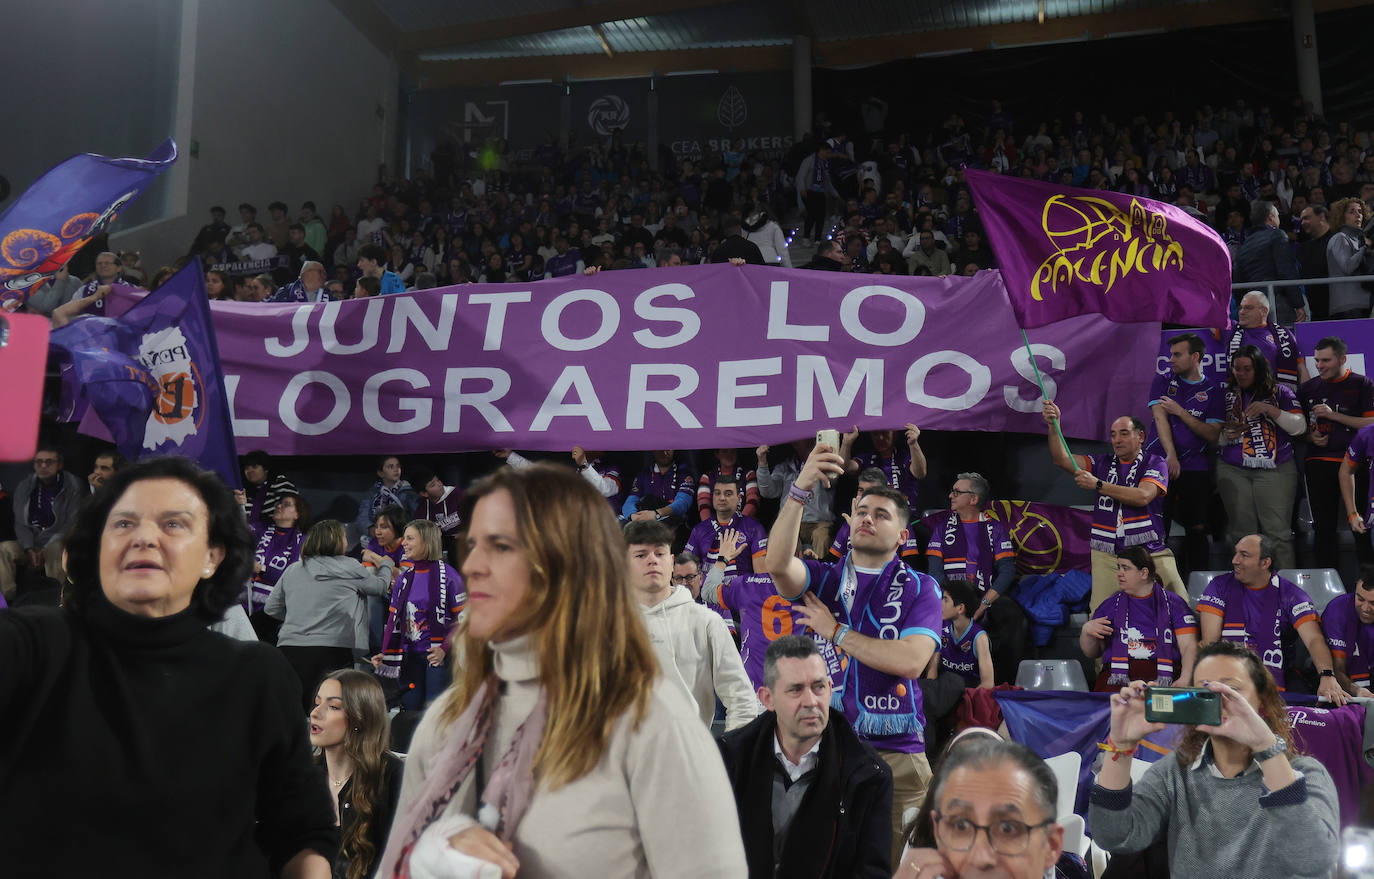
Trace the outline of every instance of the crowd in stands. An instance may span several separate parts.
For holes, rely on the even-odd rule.
[[[504,569],[500,516],[526,524],[493,498],[539,506],[538,479],[597,505],[597,520],[619,523],[630,549],[621,569],[659,667],[680,688],[684,711],[634,696],[648,734],[673,743],[672,723],[723,724],[724,771],[738,808],[742,850],[725,841],[709,857],[728,875],[887,875],[902,861],[923,876],[947,875],[968,857],[1039,858],[1037,875],[1086,876],[1082,863],[1055,843],[1052,784],[1028,751],[973,744],[936,776],[930,761],[966,716],[997,717],[986,691],[1013,682],[1019,661],[1036,655],[1016,593],[1015,544],[986,509],[997,489],[977,472],[960,473],[939,504],[918,494],[929,467],[915,423],[770,448],[654,451],[640,468],[631,455],[572,446],[565,456],[496,449],[472,498],[439,476],[445,466],[386,455],[352,487],[363,498],[355,515],[315,520],[300,488],[263,452],[246,454],[236,512],[251,531],[253,560],[240,601],[243,636],[276,645],[296,678],[344,844],[341,871],[421,857],[431,825],[467,842],[455,850],[507,867],[512,836],[532,855],[596,859],[557,836],[501,834],[473,798],[471,743],[442,738],[447,726],[509,745],[504,759],[527,770],[540,759],[521,737],[523,711],[576,753],[549,700],[548,642],[499,639],[503,618],[470,620],[500,601],[470,582]],[[269,204],[266,219],[245,202],[233,227],[216,207],[190,249],[204,261],[211,298],[250,301],[322,301],[437,287],[732,260],[789,266],[792,219],[814,269],[920,275],[968,274],[996,266],[962,173],[970,167],[1168,200],[1211,222],[1234,251],[1238,281],[1365,274],[1374,191],[1374,146],[1368,134],[1297,111],[1285,117],[1238,102],[1183,118],[1073,119],[1022,125],[998,105],[975,127],[956,115],[920,138],[901,132],[857,142],[824,120],[806,143],[782,158],[731,153],[702,163],[649,156],[615,136],[584,151],[542,144],[530,162],[484,171],[468,151],[445,144],[429,169],[379,183],[357,207]],[[1205,684],[1227,701],[1228,722],[1195,738],[1133,795],[1122,766],[1106,767],[1092,796],[1094,821],[1122,852],[1163,845],[1180,871],[1206,856],[1179,817],[1181,781],[1201,764],[1241,773],[1253,757],[1263,779],[1209,801],[1209,808],[1281,813],[1307,835],[1302,857],[1333,864],[1336,824],[1330,778],[1316,760],[1293,757],[1285,718],[1272,710],[1279,690],[1314,693],[1332,705],[1367,696],[1374,631],[1374,566],[1322,610],[1279,570],[1297,565],[1292,524],[1302,462],[1314,521],[1316,566],[1337,567],[1337,528],[1353,529],[1361,561],[1370,561],[1367,464],[1374,455],[1374,382],[1345,368],[1346,343],[1332,335],[1304,353],[1281,321],[1370,315],[1369,290],[1356,282],[1239,297],[1225,382],[1203,378],[1198,335],[1171,338],[1171,370],[1150,392],[1151,425],[1125,415],[1111,424],[1109,454],[1076,457],[1055,438],[1056,405],[1044,402],[1050,461],[1070,473],[1093,507],[1091,617],[1078,634],[1084,658],[1102,660],[1094,689],[1115,693],[1109,764],[1146,736],[1140,684]],[[86,499],[126,464],[105,452],[85,480],[63,468],[63,450],[44,442],[0,522],[0,594],[9,600],[63,577],[64,542]],[[148,274],[135,255],[99,254],[90,281],[65,273],[40,300],[55,313],[121,279],[156,287],[171,268]],[[999,765],[1027,775],[1017,815],[952,811],[947,794]],[[565,821],[595,822],[577,809],[618,782],[590,764],[561,793],[503,788],[535,820],[565,806]],[[391,742],[429,706],[404,773],[383,755],[384,721],[358,721],[367,751],[330,714],[382,699],[398,710]],[[727,788],[694,739],[645,791],[676,785],[707,802]],[[619,727],[585,734],[638,769],[635,737]],[[1182,585],[1220,547],[1233,562],[1196,597]],[[639,856],[665,866],[675,830],[653,824]],[[821,870],[799,854],[834,828],[844,836]],[[489,715],[473,699],[484,669],[503,683]],[[721,840],[718,814],[689,810],[693,831]],[[1235,864],[1259,864],[1272,848],[1254,839],[1234,851]],[[335,671],[353,666],[374,671],[378,690]],[[1225,539],[1214,540],[1212,498],[1225,507]],[[613,799],[605,820],[631,819],[634,804]],[[367,801],[363,830],[343,814]],[[455,644],[464,620],[484,634]],[[633,657],[642,634],[615,643]],[[1318,375],[1306,375],[1305,354],[1315,352]],[[366,766],[366,784],[343,777]]]

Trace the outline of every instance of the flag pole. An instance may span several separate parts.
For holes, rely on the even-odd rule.
[[[1024,328],[1018,326],[1024,342],[1028,357],[1036,378],[1037,383],[1044,399],[1048,400],[1048,396],[1045,390],[1043,379],[1039,372],[1031,346]],[[1071,463],[1074,463],[1074,456],[1068,445],[1060,425],[1060,419],[1055,419],[1053,426]]]

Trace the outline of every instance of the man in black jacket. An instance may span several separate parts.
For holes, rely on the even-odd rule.
[[[766,263],[758,245],[742,236],[742,224],[738,218],[730,217],[724,221],[723,230],[725,236],[711,257],[711,263],[723,263],[729,261],[740,260],[751,265],[765,265]]]
[[[891,771],[873,748],[859,740],[842,713],[830,711],[831,681],[826,662],[813,638],[788,634],[772,642],[765,653],[764,684],[757,692],[766,711],[752,722],[721,737],[719,744],[736,798],[750,879],[778,877],[888,877],[892,874]]]

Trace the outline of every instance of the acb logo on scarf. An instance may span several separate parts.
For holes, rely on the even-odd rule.
[[[204,417],[204,388],[201,374],[183,334],[177,327],[173,326],[144,336],[141,342],[138,356],[158,390],[146,425],[143,446],[148,449],[155,449],[170,441],[179,446],[189,437],[195,435]]]

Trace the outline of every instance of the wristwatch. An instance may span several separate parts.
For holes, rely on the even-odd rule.
[[[991,603],[984,597],[979,603],[984,607],[991,608]]]
[[[1100,492],[1102,488],[1104,483],[1101,479],[1097,479],[1095,489]]]
[[[1335,674],[1334,669],[1326,669],[1319,671],[1319,676],[1325,678],[1327,677],[1334,678]]]
[[[1270,758],[1283,753],[1287,751],[1288,747],[1287,742],[1281,737],[1276,735],[1274,744],[1264,750],[1252,753],[1252,759],[1257,762],[1261,763]]]

